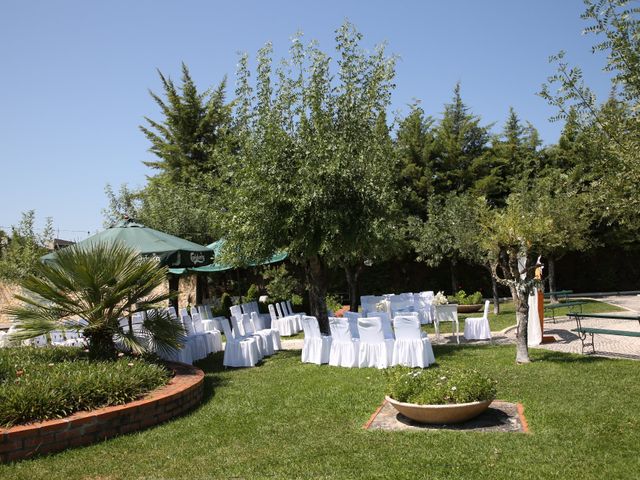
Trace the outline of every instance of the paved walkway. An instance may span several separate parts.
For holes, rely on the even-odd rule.
[[[550,321],[545,321],[545,330],[544,334],[553,336],[558,340],[553,343],[545,344],[535,347],[555,351],[582,354],[582,344],[577,334],[571,330],[576,328],[576,321],[565,316],[558,318],[555,324]],[[640,338],[611,335],[595,334],[594,339],[596,355],[615,358],[624,358],[640,360]],[[640,331],[640,323],[637,321],[597,319],[590,319],[586,318],[581,321],[584,327],[602,328],[616,330]],[[597,300],[615,305],[628,310],[628,315],[640,313],[640,296],[631,295],[629,296],[616,296],[602,297]],[[515,329],[507,334],[515,339]],[[625,315],[625,312],[612,312],[616,314]],[[591,347],[587,347],[587,351],[591,351]]]

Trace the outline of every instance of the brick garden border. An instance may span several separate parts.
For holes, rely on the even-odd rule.
[[[126,404],[102,408],[90,411],[78,412],[66,418],[12,427],[8,429],[0,429],[0,464],[28,458],[38,455],[56,452],[69,448],[92,444],[119,435],[144,429],[183,414],[199,405],[202,401],[204,389],[204,371],[190,365],[175,363],[169,363],[168,367],[174,371],[174,376],[168,384],[151,392],[141,399]]]

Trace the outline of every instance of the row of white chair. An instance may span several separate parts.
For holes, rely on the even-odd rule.
[[[268,305],[269,314],[271,319],[271,327],[279,331],[282,336],[290,336],[295,335],[303,329],[301,320],[304,313],[293,313],[291,301],[287,301]]]
[[[320,364],[327,363],[331,365],[351,368],[356,367],[366,367],[385,368],[396,365],[425,368],[436,361],[427,335],[421,331],[419,319],[415,316],[397,316],[394,320],[395,338],[386,338],[382,321],[380,317],[357,318],[358,337],[354,336],[348,318],[330,317],[331,336],[322,335],[316,317],[304,316],[302,320],[305,335],[302,356],[302,362]]]
[[[232,329],[227,318],[221,320],[226,340],[223,365],[229,367],[253,367],[266,356],[270,356],[282,348],[280,335],[277,330],[266,328],[260,315],[255,311],[250,314],[242,313],[231,317]]]
[[[407,313],[414,312],[418,314],[421,324],[429,324],[435,322],[435,306],[433,305],[434,291],[426,291],[415,294],[413,293],[390,294],[379,296],[368,295],[366,296],[361,296],[361,304],[364,315],[378,312],[380,303],[384,303],[385,311],[393,318],[397,315],[402,315]]]

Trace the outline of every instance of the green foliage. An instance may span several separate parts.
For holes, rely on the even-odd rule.
[[[336,74],[332,74],[333,63],[330,56],[319,49],[314,41],[304,46],[300,34],[294,38],[288,58],[273,68],[272,47],[268,44],[258,52],[255,91],[250,84],[246,56],[241,59],[238,75],[238,119],[243,144],[229,174],[225,198],[226,213],[219,217],[226,242],[222,252],[222,261],[240,265],[267,258],[276,251],[287,250],[291,259],[308,267],[313,312],[325,326],[326,267],[360,264],[366,259],[377,260],[391,254],[399,236],[397,209],[399,205],[393,183],[395,168],[386,114],[393,85],[395,59],[387,56],[382,45],[369,54],[360,47],[362,36],[346,21],[336,32]]]
[[[159,267],[155,259],[141,257],[135,251],[120,244],[96,244],[85,247],[74,245],[57,252],[55,262],[37,264],[34,274],[24,278],[21,282],[25,294],[15,296],[24,304],[6,309],[5,313],[14,316],[18,332],[11,336],[17,340],[35,337],[56,330],[72,329],[82,331],[89,341],[89,350],[93,356],[110,358],[116,355],[116,342],[123,345],[125,349],[138,353],[150,351],[169,351],[180,347],[179,339],[184,333],[182,326],[164,314],[148,315],[142,326],[142,333],[125,332],[118,322],[120,318],[154,308],[158,303],[171,297],[170,293],[156,293],[158,288],[166,282],[167,269]]]
[[[640,181],[640,165],[637,160],[640,149],[640,131],[638,119],[638,106],[640,102],[640,42],[640,10],[627,0],[585,0],[586,9],[581,17],[590,24],[584,31],[599,37],[599,42],[592,47],[593,52],[605,52],[607,60],[604,69],[610,76],[612,83],[609,98],[601,104],[593,91],[585,84],[580,67],[571,67],[564,58],[564,51],[551,57],[551,61],[557,64],[557,72],[548,78],[540,93],[559,112],[553,119],[570,119],[584,135],[591,147],[595,151],[594,162],[586,162],[594,173],[595,182],[590,190],[594,206],[594,212],[609,223],[631,224],[635,230],[640,226],[640,199],[636,193],[637,186]]]
[[[65,417],[82,410],[90,410],[105,406],[122,404],[136,399],[148,392],[167,383],[170,374],[162,367],[139,358],[124,357],[114,361],[90,361],[87,354],[76,348],[55,347],[49,348],[20,347],[0,349],[0,426],[7,427],[17,424]]]
[[[166,101],[150,90],[150,94],[161,110],[163,118],[160,122],[145,117],[148,127],[140,126],[141,130],[151,143],[150,152],[159,157],[157,161],[143,162],[148,166],[161,171],[161,175],[169,178],[172,182],[189,183],[199,179],[203,175],[216,173],[220,159],[233,147],[229,141],[231,137],[231,105],[225,102],[226,79],[222,81],[217,88],[200,93],[192,79],[187,66],[182,63],[182,85],[177,87],[171,79],[158,72],[161,80]]]
[[[231,317],[230,309],[233,305],[233,301],[232,300],[231,295],[226,292],[222,294],[220,303],[221,307],[221,316],[224,316],[228,318]]]
[[[48,248],[53,240],[53,227],[51,218],[47,218],[45,227],[41,233],[36,233],[35,226],[35,211],[31,210],[23,213],[19,226],[13,226],[11,236],[0,236],[0,280],[12,282],[18,282],[35,272],[41,256],[47,253]]]
[[[477,291],[469,295],[468,296],[464,290],[460,290],[453,295],[447,297],[449,302],[461,305],[475,305],[481,303],[483,298],[481,292]]]
[[[405,367],[396,367],[387,371],[387,381],[386,394],[392,398],[401,402],[430,405],[467,403],[478,401],[492,400],[496,397],[497,382],[484,374],[472,369],[458,369],[430,368],[425,370],[419,369],[412,369]]]
[[[342,304],[340,303],[338,295],[331,295],[331,294],[326,296],[325,301],[328,309],[334,313],[342,308]]]
[[[136,219],[140,219],[141,199],[141,192],[130,189],[126,183],[121,185],[117,193],[113,189],[109,183],[105,187],[105,192],[108,202],[108,207],[102,210],[103,219],[103,227],[108,228],[121,220],[125,217]]]
[[[423,109],[414,103],[410,112],[405,118],[400,120],[396,134],[395,151],[398,161],[397,187],[402,191],[402,198],[403,210],[408,214],[422,218],[426,217],[427,202],[433,193],[433,179],[434,175],[432,154],[434,147],[433,119],[429,117],[425,118]]]
[[[276,267],[266,268],[262,274],[263,278],[269,282],[266,285],[266,289],[270,302],[277,302],[291,300],[293,304],[299,305],[303,302],[301,298],[297,293],[300,288],[299,282],[294,276],[290,275],[285,265],[283,264]]]
[[[434,187],[436,194],[441,195],[451,192],[463,192],[471,188],[478,179],[486,175],[486,163],[489,159],[488,143],[490,138],[489,133],[491,126],[480,126],[480,117],[470,113],[468,108],[462,100],[460,92],[460,83],[454,88],[454,96],[451,103],[446,105],[443,117],[436,129],[434,149]]]
[[[257,301],[260,295],[259,289],[258,289],[257,285],[253,284],[251,284],[247,291],[247,292],[244,297],[244,301],[247,302]]]

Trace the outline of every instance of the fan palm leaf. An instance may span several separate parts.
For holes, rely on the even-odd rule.
[[[154,309],[161,302],[170,298],[172,294],[159,290],[166,280],[167,268],[159,266],[156,259],[142,257],[135,251],[119,243],[109,244],[98,243],[86,246],[72,246],[57,252],[55,263],[39,264],[33,275],[28,276],[21,284],[27,294],[15,296],[23,303],[19,306],[10,308],[5,311],[14,317],[17,331],[12,338],[19,340],[35,337],[59,329],[70,329],[82,331],[89,341],[89,350],[98,355],[113,355],[118,346],[137,353],[152,351],[165,352],[179,347],[185,332],[180,324],[166,315],[157,313],[147,315],[140,332],[130,332],[121,324],[120,319],[136,313]]]

